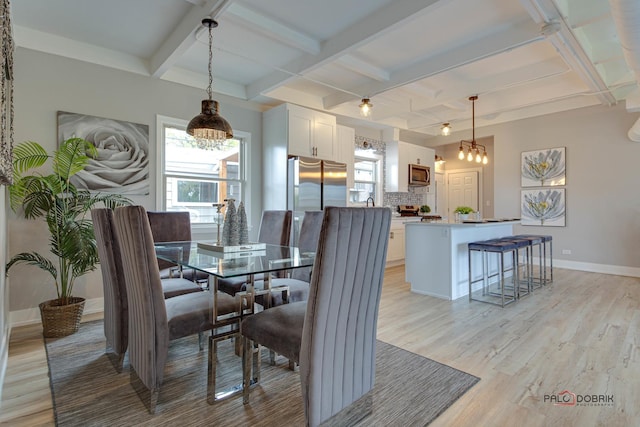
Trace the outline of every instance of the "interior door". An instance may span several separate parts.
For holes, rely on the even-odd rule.
[[[478,211],[478,171],[470,171],[468,172],[457,172],[448,174],[448,213],[449,217],[454,216],[453,212],[457,206],[467,206],[471,207],[476,211]]]

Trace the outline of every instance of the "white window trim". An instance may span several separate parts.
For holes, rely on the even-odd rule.
[[[384,184],[383,179],[383,163],[384,159],[382,155],[369,151],[365,150],[361,150],[356,152],[354,156],[354,164],[359,159],[367,160],[372,161],[376,161],[376,190],[374,198],[377,206],[382,206],[383,198],[383,188]],[[356,203],[357,206],[364,205],[366,204],[361,203]]]
[[[156,115],[156,137],[157,141],[156,146],[156,194],[155,209],[161,211],[165,210],[166,191],[164,178],[165,172],[165,156],[164,143],[165,139],[164,130],[166,126],[186,129],[189,121],[161,115]],[[250,173],[248,165],[250,165],[249,158],[250,152],[251,134],[243,131],[234,130],[234,137],[243,140],[243,145],[240,158],[243,164],[241,168],[242,174],[240,178],[242,182],[241,189],[241,199],[245,201],[247,213],[249,216],[251,207],[249,201],[247,201],[247,188],[250,177]],[[192,229],[198,232],[212,232],[217,227],[210,223],[206,224],[194,223]]]

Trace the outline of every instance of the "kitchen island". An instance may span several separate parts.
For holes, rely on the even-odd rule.
[[[467,243],[472,242],[513,235],[513,224],[518,224],[519,220],[498,220],[489,222],[465,223],[451,223],[443,221],[429,222],[411,222],[405,224],[405,280],[410,283],[412,292],[452,300],[468,295],[468,256]],[[473,271],[481,272],[482,265],[478,256],[473,262]]]

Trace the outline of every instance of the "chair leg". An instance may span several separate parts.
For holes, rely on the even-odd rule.
[[[156,409],[159,397],[160,388],[159,386],[151,390],[146,387],[133,368],[130,368],[130,383],[138,396],[146,407],[148,402],[148,410],[151,415],[155,414]]]
[[[201,352],[204,348],[204,334],[201,330],[199,333],[198,331],[198,337],[199,349]]]
[[[271,366],[274,366],[275,364],[275,360],[276,354],[274,350],[269,349],[269,362]]]

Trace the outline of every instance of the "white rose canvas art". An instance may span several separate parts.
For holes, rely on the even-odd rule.
[[[149,195],[149,127],[146,125],[88,115],[58,111],[58,140],[63,141],[73,137],[83,138],[95,145],[98,155],[90,161],[86,168],[72,178],[72,182],[76,187],[98,192],[115,193],[126,195]]]

